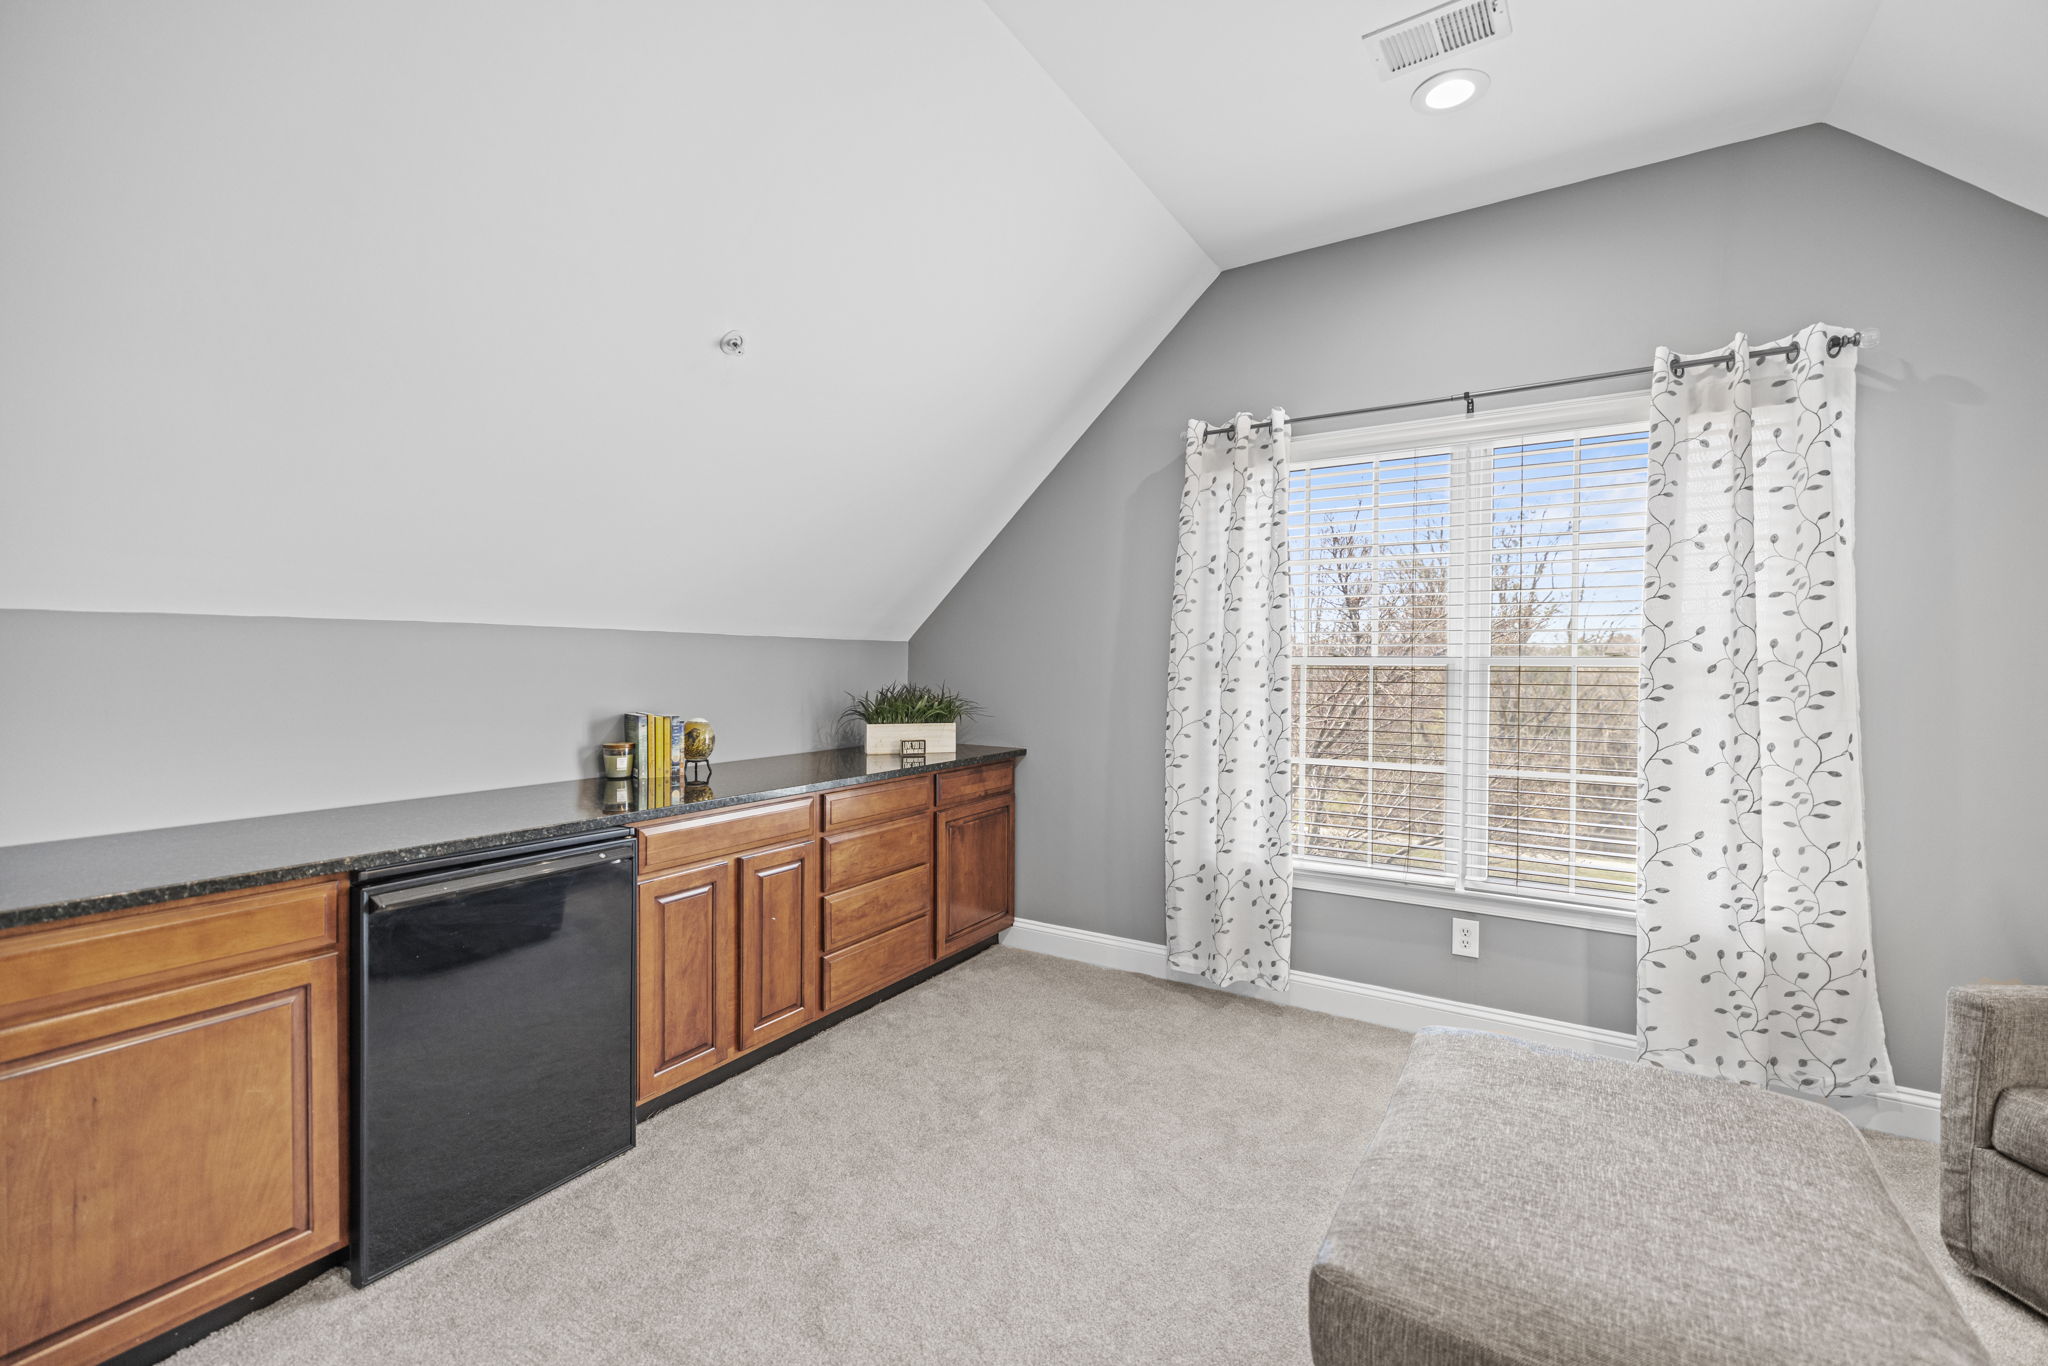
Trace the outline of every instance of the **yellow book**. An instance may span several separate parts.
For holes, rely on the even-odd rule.
[[[658,775],[656,781],[658,795],[657,806],[665,806],[672,804],[671,775],[668,759],[671,744],[670,717],[663,715],[657,718],[659,734],[653,745],[653,756]]]

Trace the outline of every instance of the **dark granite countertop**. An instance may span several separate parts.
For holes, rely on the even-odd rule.
[[[956,754],[909,768],[894,757],[843,749],[717,763],[701,794],[693,784],[685,803],[649,809],[633,803],[632,785],[589,779],[39,843],[0,847],[0,930],[140,905],[333,873],[382,868],[417,860],[494,848],[748,802],[833,789],[897,776],[1022,757],[1022,748],[962,744]]]

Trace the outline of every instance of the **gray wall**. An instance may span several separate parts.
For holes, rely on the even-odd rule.
[[[900,643],[454,624],[192,615],[0,611],[0,845],[574,778],[596,773],[596,745],[619,736],[621,714],[630,709],[706,716],[718,731],[717,759],[747,758],[830,746],[845,694],[904,677],[907,647]]]
[[[1162,937],[1160,758],[1165,634],[1184,421],[1279,405],[1300,414],[1643,364],[1657,343],[1708,350],[1742,329],[1767,339],[1817,320],[1882,330],[1882,346],[1861,356],[1860,570],[1869,839],[1881,997],[1902,1084],[1937,1086],[1944,991],[1953,982],[2048,979],[2048,934],[2036,858],[2048,740],[2034,695],[2048,668],[2037,564],[2048,475],[2037,413],[2048,362],[2048,220],[1846,134],[1819,125],[1230,271],[1212,286],[911,641],[912,677],[948,680],[989,706],[986,734],[1032,748],[1020,774],[1021,914],[1155,942]],[[1303,892],[1295,901],[1298,968],[1611,1028],[1632,1029],[1633,946],[1623,937],[1490,918],[1480,961],[1452,959],[1445,912]]]

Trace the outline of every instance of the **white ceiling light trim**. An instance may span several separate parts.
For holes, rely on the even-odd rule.
[[[1485,72],[1475,69],[1452,69],[1435,74],[1417,86],[1411,97],[1411,103],[1418,111],[1431,114],[1446,113],[1469,104],[1485,93],[1491,81]]]

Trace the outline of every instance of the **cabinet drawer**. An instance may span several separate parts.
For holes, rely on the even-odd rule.
[[[815,830],[815,798],[797,800],[747,805],[707,814],[639,826],[639,872],[644,875],[766,845],[802,838]]]
[[[831,892],[863,884],[930,861],[931,851],[930,821],[922,815],[854,833],[824,836],[824,890]]]
[[[823,948],[828,954],[911,919],[923,917],[932,905],[930,869],[923,864],[850,890],[827,894],[823,899]]]
[[[937,775],[937,805],[949,806],[1012,790],[1014,764],[1001,763],[944,771]]]
[[[931,778],[927,776],[908,780],[866,785],[849,790],[827,793],[824,797],[824,829],[832,831],[923,812],[931,803]]]
[[[929,964],[932,960],[931,928],[927,920],[922,917],[856,945],[825,957],[823,975],[823,1007],[826,1013],[859,999]]]
[[[32,1008],[46,1011],[133,989],[158,986],[264,962],[315,955],[335,949],[340,936],[343,880],[337,878],[286,884],[171,903],[138,913],[115,912],[0,938],[0,1020],[18,1016]]]

